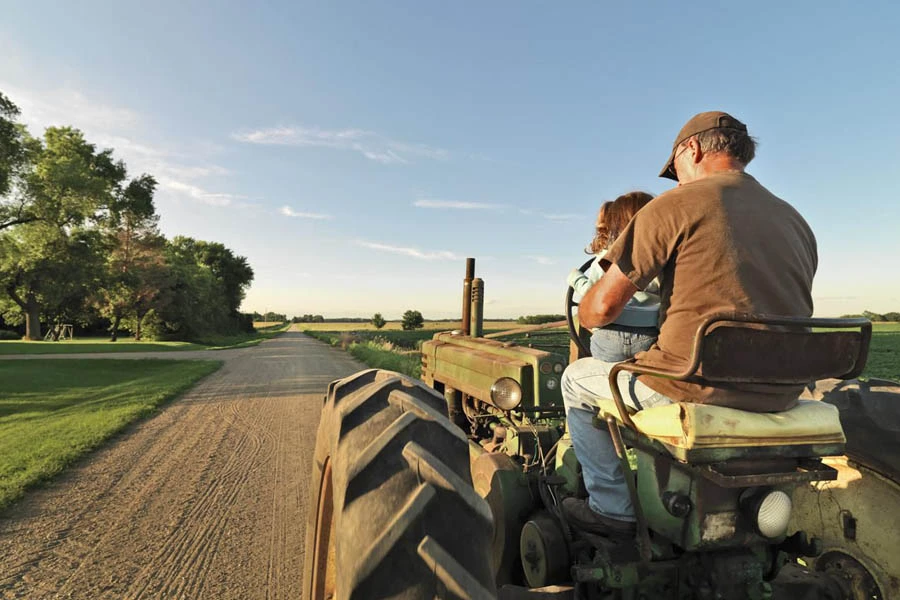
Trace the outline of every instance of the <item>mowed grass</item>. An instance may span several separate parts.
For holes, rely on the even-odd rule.
[[[115,342],[111,342],[106,338],[86,338],[54,342],[50,341],[0,341],[0,355],[71,354],[96,353],[166,352],[196,350],[219,350],[241,348],[256,345],[289,329],[289,324],[275,324],[252,333],[213,337],[202,340],[198,343],[170,341],[136,341],[126,336],[121,337]]]
[[[22,495],[28,487],[50,478],[136,419],[153,413],[156,408],[185,390],[202,377],[215,371],[222,364],[217,361],[133,360],[36,360],[0,361],[0,511]]]
[[[107,338],[84,338],[57,342],[47,341],[0,341],[0,355],[35,354],[66,354],[116,352],[167,352],[189,350],[205,350],[207,346],[186,342],[170,342],[136,341],[130,338],[121,338],[115,342],[109,342]]]

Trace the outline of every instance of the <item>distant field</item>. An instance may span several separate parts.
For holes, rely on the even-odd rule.
[[[326,322],[322,323],[297,323],[292,326],[292,331],[301,331],[305,330],[318,331],[402,331],[402,325],[401,321],[390,321],[380,330],[376,329],[371,323]],[[426,321],[422,329],[426,331],[440,331],[460,329],[462,321]],[[484,321],[483,325],[484,329],[499,330],[511,329],[522,326],[513,321]]]
[[[369,324],[341,323],[295,324],[293,329],[301,331],[332,332],[318,337],[326,341],[347,346],[352,342],[388,342],[402,352],[418,349],[420,342],[431,338],[435,331],[457,329],[460,322],[426,322],[428,329],[402,331],[397,323],[388,324],[397,326],[377,330]],[[873,336],[864,377],[889,379],[900,382],[900,323],[875,323],[873,329]],[[568,334],[563,328],[524,334],[520,334],[503,337],[502,341],[509,341],[568,356]],[[520,326],[514,322],[492,321],[484,323],[485,333],[509,330]]]

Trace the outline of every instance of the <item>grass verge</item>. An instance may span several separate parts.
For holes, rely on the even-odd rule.
[[[217,370],[222,365],[219,361],[131,360],[54,360],[0,361],[0,511],[21,496],[28,487],[49,479],[133,421],[153,413],[155,409],[187,389],[202,377]]]
[[[215,350],[219,350],[241,348],[258,345],[263,341],[274,337],[290,329],[291,323],[279,324],[257,329],[255,333],[241,334],[230,336],[212,337],[198,340],[198,344],[203,345],[198,349]]]
[[[348,352],[358,360],[371,367],[396,371],[417,378],[421,376],[421,353],[417,351],[401,350],[396,350],[391,342],[379,340],[361,340],[346,331],[332,332],[320,331],[304,331],[307,335],[336,347],[340,347]]]

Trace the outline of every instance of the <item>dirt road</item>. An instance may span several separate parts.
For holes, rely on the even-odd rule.
[[[228,600],[299,598],[310,463],[323,395],[328,382],[365,367],[342,352],[297,333],[287,333],[253,348],[205,353],[164,353],[161,358],[213,358],[226,361],[224,366],[154,418],[134,426],[49,485],[30,493],[0,519],[0,598],[55,599],[112,599],[163,598]],[[140,358],[119,353],[115,358]]]

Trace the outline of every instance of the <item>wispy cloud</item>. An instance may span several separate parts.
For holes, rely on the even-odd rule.
[[[544,256],[536,255],[528,255],[524,257],[532,260],[538,264],[548,266],[556,264],[556,261],[550,258]]]
[[[236,201],[241,200],[245,200],[246,196],[224,193],[210,192],[198,186],[164,177],[157,177],[160,188],[184,195],[192,199],[208,205],[222,207],[236,205]],[[242,203],[241,206],[250,206],[250,204]]]
[[[576,220],[582,218],[580,215],[569,213],[544,213],[529,209],[520,209],[519,212],[524,215],[537,217],[556,222]]]
[[[255,205],[245,202],[247,196],[210,190],[202,180],[213,177],[224,177],[230,173],[227,169],[204,160],[202,147],[209,144],[193,144],[187,149],[182,142],[178,146],[148,142],[148,125],[140,114],[130,109],[106,104],[69,87],[38,90],[24,89],[0,80],[0,87],[22,110],[21,120],[37,135],[50,126],[71,125],[83,131],[87,140],[102,148],[114,148],[116,158],[124,160],[131,174],[149,173],[156,177],[160,189],[190,200],[213,206],[247,208]]]
[[[293,210],[291,207],[285,205],[279,209],[279,213],[287,217],[309,219],[317,220],[332,219],[331,215],[318,213],[302,212]]]
[[[424,251],[414,248],[394,246],[375,242],[370,242],[362,240],[357,240],[356,244],[363,247],[375,250],[398,254],[422,260],[462,260],[461,256],[449,251]]]
[[[231,137],[241,142],[265,145],[276,145],[300,147],[321,147],[339,150],[350,150],[361,154],[366,158],[382,164],[408,164],[416,158],[425,158],[435,160],[443,160],[449,158],[450,154],[447,150],[423,144],[398,141],[367,130],[359,129],[351,129],[327,130],[315,127],[290,126],[267,128],[233,133]]]
[[[461,201],[452,201],[433,199],[420,199],[413,202],[414,206],[422,208],[449,209],[476,210],[495,210],[502,209],[503,205],[485,203]]]

